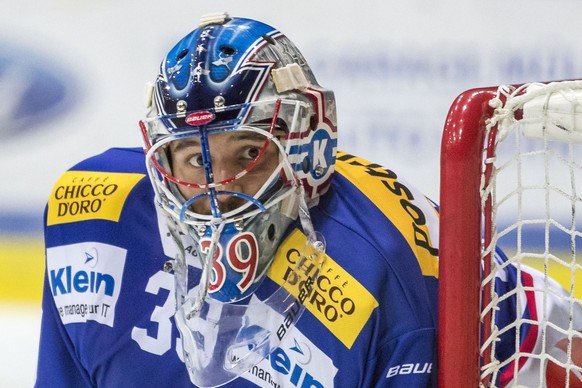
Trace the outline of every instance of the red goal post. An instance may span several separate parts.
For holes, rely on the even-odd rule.
[[[561,298],[570,306],[571,322],[573,306],[581,302],[576,292],[576,280],[582,272],[582,267],[576,262],[582,227],[582,81],[561,81],[472,89],[460,94],[452,104],[445,123],[441,146],[439,316],[438,378],[440,388],[490,386],[499,376],[499,369],[507,365],[504,361],[495,359],[495,347],[500,340],[490,335],[504,331],[494,325],[497,307],[493,303],[500,297],[490,288],[497,270],[491,254],[497,245],[510,250],[509,261],[519,269],[522,262],[538,264],[546,279],[563,272],[566,278],[561,282],[567,293]],[[572,359],[572,345],[568,345],[567,360],[557,360],[547,348],[548,355],[515,353],[517,360],[532,357],[544,368],[539,376],[546,384],[545,370],[554,363],[560,366],[567,386],[576,387],[572,372],[580,373],[580,369]],[[580,338],[570,322],[569,331],[563,330],[570,343]],[[524,290],[543,294],[543,289]],[[519,333],[521,323],[516,323],[515,330]],[[558,266],[564,268],[559,273],[553,269]],[[576,177],[580,187],[576,193]],[[536,324],[526,319],[525,324]]]

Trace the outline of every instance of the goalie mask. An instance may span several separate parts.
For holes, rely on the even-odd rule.
[[[181,234],[188,234],[196,243],[201,271],[187,264],[182,253],[174,264],[177,305],[176,322],[183,338],[185,361],[194,384],[201,386],[220,386],[249,369],[272,351],[283,338],[277,330],[291,311],[296,322],[304,308],[301,300],[309,291],[324,257],[324,240],[312,227],[308,210],[327,189],[333,172],[336,149],[335,104],[333,93],[319,86],[304,58],[290,40],[274,28],[256,21],[215,14],[203,18],[200,26],[178,42],[162,62],[159,76],[151,90],[148,115],[140,124],[144,138],[148,171],[155,193],[156,201],[167,217],[170,231],[177,244],[181,244]],[[296,219],[307,238],[301,258],[292,272],[293,285],[276,286],[265,279],[279,246]]]

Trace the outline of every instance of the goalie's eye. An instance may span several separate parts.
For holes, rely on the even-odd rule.
[[[193,156],[192,156],[188,161],[191,165],[197,168],[203,167],[203,161],[202,154],[197,154]]]
[[[242,153],[243,158],[250,159],[254,160],[255,159],[259,156],[260,152],[260,147],[247,147],[249,148],[245,148]]]

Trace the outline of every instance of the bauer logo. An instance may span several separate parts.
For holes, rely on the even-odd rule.
[[[188,125],[195,126],[207,124],[215,119],[215,115],[211,112],[205,111],[201,111],[203,112],[195,112],[188,115],[185,120]]]
[[[115,307],[118,300],[126,254],[126,250],[115,246],[94,242],[82,243],[56,247],[47,249],[47,273],[52,294],[59,314],[64,324],[92,320],[113,327]]]
[[[103,219],[117,222],[126,199],[132,188],[145,176],[141,174],[91,172],[86,171],[67,171],[56,183],[49,199],[48,208],[47,225],[51,225],[96,219]]]
[[[308,294],[301,299],[308,310],[315,316],[348,348],[352,346],[358,335],[368,320],[374,309],[378,306],[378,302],[368,290],[340,266],[330,257],[326,255],[319,275],[313,284],[308,287],[301,285],[294,269],[300,262],[302,248],[306,241],[305,235],[298,230],[294,230],[281,246],[277,254],[277,258],[273,263],[268,276],[280,285],[287,285],[287,289],[294,294],[296,290],[308,290]],[[304,268],[306,276],[312,276],[308,268]]]
[[[430,374],[432,370],[432,363],[407,363],[391,367],[390,367],[386,375],[386,379],[390,379],[396,376],[402,375],[421,374]]]
[[[293,328],[289,334],[283,340],[280,345],[271,352],[268,357],[241,376],[260,386],[285,387],[290,386],[320,388],[334,386],[334,378],[338,371],[330,357],[315,345],[297,329]]]

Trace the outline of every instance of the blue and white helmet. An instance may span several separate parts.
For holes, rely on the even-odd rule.
[[[180,40],[169,52],[161,65],[160,72],[153,89],[153,99],[148,117],[141,123],[146,144],[147,160],[158,203],[179,223],[186,226],[189,232],[200,244],[202,251],[208,251],[213,231],[220,227],[220,241],[213,255],[218,259],[234,246],[246,256],[258,255],[255,265],[241,272],[216,267],[211,275],[209,291],[211,297],[227,302],[243,299],[252,293],[266,272],[287,227],[297,216],[297,194],[299,190],[310,208],[327,189],[334,169],[337,139],[334,92],[320,87],[303,56],[291,41],[275,28],[254,20],[230,17],[225,14],[215,14],[204,18],[199,27]],[[214,134],[232,131],[247,131],[262,135],[266,143],[275,144],[280,150],[279,163],[256,193],[242,193],[232,189],[234,183],[248,172],[249,168],[243,168],[231,177],[218,180],[212,168],[213,155],[221,150],[208,150],[202,156],[205,173],[204,179],[188,182],[174,176],[168,151],[171,143],[188,138],[197,138],[204,144]],[[237,198],[237,206],[220,207],[226,197]],[[203,190],[192,197],[186,197],[184,193],[188,187]],[[197,212],[194,204],[207,202],[204,212]],[[275,137],[273,131],[280,131]]]
[[[337,143],[334,93],[319,86],[304,58],[291,41],[276,29],[258,21],[215,14],[204,18],[199,27],[180,40],[164,59],[157,79],[151,90],[148,116],[139,123],[144,137],[148,172],[153,184],[157,204],[162,208],[168,220],[170,232],[179,246],[182,234],[190,235],[195,240],[202,271],[191,271],[184,255],[178,254],[174,267],[177,309],[175,319],[181,334],[184,360],[192,382],[198,386],[219,386],[239,376],[277,348],[282,338],[281,327],[288,328],[296,323],[304,309],[302,300],[309,292],[323,262],[325,246],[324,238],[312,228],[308,210],[328,188],[333,174]],[[278,247],[293,222],[298,219],[307,240],[292,274],[295,283],[259,288],[275,258]],[[239,153],[238,145],[250,142],[251,146],[240,146],[241,162],[223,163]]]

